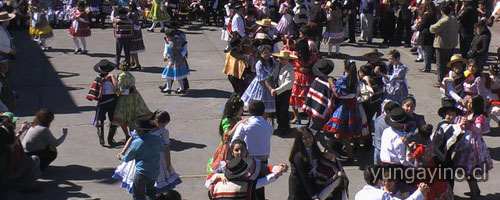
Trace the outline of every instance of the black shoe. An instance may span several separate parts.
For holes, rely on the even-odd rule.
[[[349,40],[348,44],[349,43],[356,43],[356,41],[354,40]]]
[[[160,93],[164,93],[171,94],[171,91],[173,90],[167,90],[164,89],[160,91],[162,92]],[[176,92],[177,94],[177,91]]]
[[[164,33],[165,31],[164,27],[163,29],[162,27],[160,30],[161,33]]]
[[[97,133],[99,140],[100,145],[103,146],[105,144],[103,132],[104,132],[104,124],[102,124],[98,127],[97,128]]]
[[[417,52],[417,48],[415,47],[414,47],[410,49],[410,52]]]
[[[147,29],[147,31],[152,33],[153,31],[154,33],[154,29]]]
[[[83,51],[79,48],[77,49],[75,49],[74,54],[77,54]]]
[[[161,90],[164,90],[166,88],[166,84],[162,84],[164,85],[160,85],[158,88]]]
[[[174,92],[177,94],[186,94],[186,90],[181,90],[179,89]]]
[[[115,125],[110,125],[110,127],[107,139],[109,146],[112,147],[116,146],[116,143],[113,138],[116,132],[117,128],[117,126]]]
[[[87,54],[88,52],[88,50],[83,50],[82,49],[81,54]]]
[[[415,62],[423,62],[423,59],[416,59]]]
[[[472,194],[469,190],[469,192],[465,192],[464,195],[471,196],[472,196]],[[481,191],[479,190],[478,189],[477,196],[480,196]]]

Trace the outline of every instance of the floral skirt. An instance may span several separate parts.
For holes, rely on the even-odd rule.
[[[472,175],[473,169],[485,169],[488,171],[493,168],[493,163],[486,144],[483,139],[481,135],[474,134],[470,134],[469,130],[464,136],[464,143],[459,145],[464,145],[468,146],[467,150],[463,153],[462,153],[457,166],[465,170],[466,175]]]
[[[117,102],[114,116],[113,123],[128,123],[133,121],[137,118],[151,113],[150,109],[148,108],[139,92],[135,91],[127,95],[123,95],[119,96]]]

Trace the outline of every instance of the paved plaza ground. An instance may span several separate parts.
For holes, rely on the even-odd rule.
[[[50,130],[58,134],[61,127],[68,127],[69,133],[65,142],[58,147],[59,155],[38,182],[43,191],[38,194],[22,194],[16,190],[11,192],[8,199],[19,200],[101,199],[106,200],[118,200],[131,199],[131,195],[121,188],[118,181],[111,178],[116,166],[121,163],[115,158],[122,146],[114,148],[100,147],[95,128],[91,126],[96,102],[91,102],[84,98],[96,74],[93,70],[93,65],[101,59],[114,59],[115,43],[112,29],[92,29],[92,37],[87,39],[89,55],[73,55],[74,44],[65,29],[57,29],[55,33],[55,37],[47,42],[53,49],[43,52],[31,41],[26,31],[13,31],[18,52],[17,58],[12,64],[11,72],[12,85],[22,98],[14,112],[24,120],[32,120],[34,114],[38,109],[46,107],[53,109],[57,114]],[[226,43],[220,40],[220,29],[216,27],[204,27],[186,31],[187,35],[191,73],[189,77],[191,90],[185,95],[167,95],[159,92],[158,86],[164,83],[161,74],[165,64],[162,60],[163,46],[163,33],[149,33],[143,30],[146,52],[139,55],[144,70],[132,73],[136,78],[136,86],[151,110],[162,109],[167,110],[172,118],[169,128],[172,142],[172,162],[176,170],[181,176],[183,183],[174,188],[182,194],[183,199],[194,200],[207,199],[207,190],[204,186],[207,160],[214,152],[219,142],[218,127],[224,103],[233,91],[225,75],[221,73],[225,56],[223,52]],[[439,90],[431,85],[436,82],[436,75],[432,73],[419,73],[424,63],[416,63],[408,48],[396,47],[402,54],[402,63],[409,67],[410,71],[407,77],[411,93],[415,95],[417,102],[416,112],[425,116],[427,122],[436,125],[439,120],[437,110],[441,104]],[[489,181],[479,183],[484,199],[500,199],[500,129],[494,127],[491,134],[484,137],[494,162],[494,168],[489,175]],[[351,198],[365,184],[360,168],[371,162],[370,152],[360,149],[357,153],[359,159],[358,163],[345,167],[350,180],[349,193]],[[293,136],[284,137],[272,136],[271,144],[270,164],[287,163],[290,149],[293,142]],[[288,195],[288,172],[282,178],[266,188],[266,198],[272,200],[284,200]],[[361,56],[371,47],[378,47],[363,43],[342,45],[341,53],[348,55],[358,63],[358,67],[366,62]],[[492,59],[495,51],[500,45],[500,27],[497,23],[493,28],[493,40],[490,49]],[[455,193],[459,199],[465,197],[463,193],[469,191],[466,181],[455,184]],[[342,71],[342,59],[335,59],[335,68],[333,75],[338,77]],[[125,137],[120,129],[115,138],[123,143]],[[392,47],[378,49],[386,54]],[[321,51],[326,51],[324,44]]]

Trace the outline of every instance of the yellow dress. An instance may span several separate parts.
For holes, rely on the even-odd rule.
[[[49,24],[47,20],[45,12],[45,8],[42,6],[30,6],[29,9],[31,16],[31,24],[29,29],[29,33],[33,40],[37,40],[50,38],[54,36],[53,35],[52,29]]]

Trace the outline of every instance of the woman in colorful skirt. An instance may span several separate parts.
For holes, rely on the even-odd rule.
[[[167,125],[170,121],[170,117],[168,112],[164,111],[157,111],[154,115],[152,121],[156,126],[156,128],[150,131],[151,134],[156,136],[163,141],[165,148],[164,152],[160,152],[159,174],[155,182],[156,193],[161,193],[173,189],[178,184],[182,183],[181,179],[179,178],[179,174],[176,173],[171,162],[170,149],[170,144],[169,133]],[[132,187],[135,174],[135,160],[133,160],[128,162],[124,162],[117,167],[112,177],[121,181],[121,187],[126,188],[129,193],[132,193]],[[131,134],[132,137],[128,140],[125,146],[122,150],[118,155],[120,157],[125,154],[133,140],[138,137],[137,133],[134,130]]]
[[[184,47],[183,40],[176,36],[176,30],[168,29],[165,34],[166,35],[165,42],[165,47],[163,55],[163,59],[167,62],[167,64],[162,74],[162,78],[166,78],[166,87],[160,92],[170,94],[171,92],[172,84],[172,80],[177,80],[179,84],[179,88],[174,92],[177,94],[185,94],[186,90],[184,86],[183,79],[189,75],[189,70],[185,56],[187,51]]]
[[[335,138],[340,138],[346,148],[348,159],[352,161],[354,159],[353,154],[353,147],[351,144],[352,137],[358,137],[362,135],[363,127],[363,123],[361,115],[360,107],[356,100],[358,88],[358,75],[355,62],[351,60],[346,60],[344,63],[344,75],[339,78],[335,83],[333,91],[336,98],[336,106],[328,122],[324,125],[323,130],[328,133],[334,134]]]
[[[165,7],[165,2],[162,0],[153,0],[152,6],[148,16],[149,19],[153,22],[152,25],[147,31],[152,32],[154,32],[154,28],[155,28],[158,22],[159,22],[161,27],[160,32],[165,32],[164,25],[164,21],[170,20],[170,16],[169,16]]]
[[[73,37],[73,41],[75,44],[76,48],[74,52],[75,54],[79,53],[83,54],[87,54],[88,51],[86,47],[86,42],[85,37],[89,37],[91,34],[91,30],[89,24],[89,19],[87,14],[85,11],[85,3],[82,1],[80,1],[75,9],[71,15],[73,21],[68,31],[69,35]],[[83,49],[81,49],[78,40],[78,38],[80,38]]]
[[[400,54],[396,49],[389,51],[389,60],[391,65],[390,70],[392,67],[392,72],[389,72],[390,75],[383,74],[380,70],[374,72],[382,76],[385,84],[385,100],[392,100],[399,104],[397,105],[402,105],[403,100],[408,94],[408,89],[406,79],[406,75],[410,69],[404,65],[400,61]]]
[[[295,45],[295,50],[297,53],[298,60],[297,58],[290,62],[295,69],[294,76],[294,84],[292,87],[292,93],[290,99],[290,104],[292,108],[294,115],[294,119],[290,122],[293,124],[300,124],[299,113],[299,109],[301,109],[303,105],[311,84],[314,81],[315,77],[312,71],[312,66],[318,59],[317,55],[309,50],[309,45],[307,39],[300,39]]]
[[[129,72],[130,68],[130,64],[123,60],[118,67],[123,71],[117,76],[118,82],[118,86],[117,90],[118,98],[113,121],[114,124],[118,124],[122,129],[125,134],[127,139],[129,138],[129,132],[128,130],[129,124],[139,117],[151,114],[151,112],[145,103],[142,97],[135,87],[135,77]]]
[[[43,51],[47,50],[51,47],[47,47],[45,41],[49,38],[53,37],[53,34],[52,29],[49,24],[46,15],[46,9],[43,3],[44,2],[40,2],[37,0],[32,0],[30,6],[29,5],[29,10],[31,18],[31,24],[29,29],[29,33],[32,39],[38,43]]]
[[[226,103],[224,108],[223,115],[221,121],[219,125],[219,133],[221,141],[213,157],[210,158],[207,164],[207,173],[211,173],[218,168],[221,162],[226,160],[227,152],[228,152],[230,143],[232,139],[232,135],[233,135],[237,126],[247,120],[241,120],[241,116],[243,112],[243,108],[244,106],[243,102],[238,95],[232,95]]]
[[[135,2],[131,1],[129,5],[129,10],[128,17],[132,20],[134,33],[131,42],[130,51],[131,69],[132,71],[141,69],[141,66],[139,62],[138,53],[146,51],[145,50],[141,28],[141,24],[139,20],[140,16],[138,9],[137,11],[137,6]]]
[[[281,17],[280,21],[278,23],[277,28],[279,32],[282,36],[293,36],[293,19],[292,14],[293,16],[292,0],[287,0],[281,4],[279,10]]]
[[[335,3],[327,2],[327,23],[325,31],[323,34],[323,43],[328,44],[328,57],[337,57],[340,52],[340,44],[344,41],[343,22],[343,15],[344,17],[343,11],[339,2],[335,0]],[[332,53],[334,45],[336,49],[335,54]]]
[[[252,101],[259,100],[263,102],[265,106],[265,113],[274,113],[276,110],[275,102],[275,98],[271,92],[274,88],[273,81],[273,77],[277,77],[277,66],[271,57],[271,51],[272,47],[269,45],[263,45],[258,48],[259,61],[256,64],[256,77],[252,81],[241,98],[247,107],[250,105]]]
[[[461,154],[457,166],[458,168],[462,168],[465,173],[470,189],[470,195],[473,200],[480,196],[480,192],[476,177],[480,177],[493,168],[493,163],[486,144],[483,139],[482,135],[488,131],[489,127],[485,111],[484,101],[483,97],[477,95],[467,99],[467,106],[469,113],[462,119],[461,126],[466,132],[464,136],[465,140],[461,145],[465,151],[465,152]],[[483,178],[489,177],[487,176]]]

